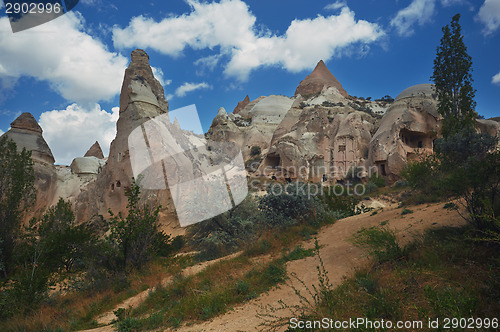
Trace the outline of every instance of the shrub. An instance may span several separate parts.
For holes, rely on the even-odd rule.
[[[365,193],[368,194],[375,192],[379,187],[374,183],[372,182],[368,182],[365,186]]]
[[[140,189],[138,184],[132,181],[131,187],[126,189],[126,194],[128,198],[128,215],[124,218],[121,214],[115,215],[110,211],[109,212],[112,216],[110,224],[110,233],[107,239],[110,259],[115,259],[122,271],[125,271],[128,267],[132,266],[139,269],[151,259],[154,253],[161,252],[163,246],[167,245],[169,236],[163,232],[159,230],[158,217],[160,206],[154,208],[145,204],[140,208],[139,201]]]
[[[261,147],[259,146],[252,146],[250,153],[251,158],[252,157],[259,156],[261,155]]]
[[[369,250],[369,254],[375,257],[381,262],[393,260],[397,260],[405,256],[405,250],[402,249],[397,242],[394,232],[385,227],[372,227],[370,228],[364,228],[356,233],[353,238],[354,244],[360,247],[366,248]]]
[[[401,215],[404,215],[413,213],[414,211],[410,209],[406,208],[401,212]]]
[[[402,180],[397,180],[394,185],[394,187],[399,188],[403,188],[409,186],[408,181]]]
[[[188,231],[188,235],[192,244],[201,251],[198,260],[204,260],[216,258],[226,253],[236,250],[242,244],[253,238],[257,229],[262,222],[262,215],[253,199],[249,196],[236,207],[222,214],[191,226]]]
[[[372,174],[369,179],[369,183],[373,183],[374,184],[378,187],[384,187],[386,184],[385,179],[377,174]]]
[[[309,186],[319,186],[316,184],[307,184],[296,182],[295,183],[283,184],[275,183],[268,187],[267,194],[260,199],[259,203],[259,207],[263,212],[265,219],[269,226],[274,227],[284,227],[296,224],[298,222],[306,222],[310,224],[318,225],[323,222],[327,221],[328,217],[325,204],[321,199],[313,197]]]

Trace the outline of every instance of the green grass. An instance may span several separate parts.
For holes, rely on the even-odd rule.
[[[331,287],[322,296],[319,305],[313,310],[315,314],[307,319],[328,317],[334,320],[347,320],[353,317],[366,317],[370,319],[384,319],[394,321],[422,321],[427,331],[426,322],[437,318],[441,320],[446,317],[466,318],[475,317],[499,317],[500,313],[500,258],[498,245],[481,243],[469,239],[470,228],[442,228],[428,231],[422,238],[405,247],[406,259],[376,259],[371,267],[356,271],[354,276],[348,279],[335,289]],[[385,243],[393,243],[382,240],[389,237],[386,230],[377,233],[372,229],[368,229],[369,236],[364,238],[369,247],[385,248]],[[357,329],[363,331],[368,329]]]
[[[147,300],[116,324],[120,331],[130,331],[126,329],[153,329],[168,326],[175,328],[184,322],[204,321],[225,313],[235,305],[248,301],[284,282],[288,279],[285,262],[306,258],[315,255],[314,250],[297,245],[291,250],[285,250],[282,256],[264,264],[255,263],[249,255],[266,253],[271,250],[271,244],[267,239],[262,239],[249,248],[243,255],[229,260],[215,263],[196,275],[184,278],[180,277],[171,284],[165,287],[158,287],[155,292],[151,293]],[[285,242],[290,241],[287,236]]]

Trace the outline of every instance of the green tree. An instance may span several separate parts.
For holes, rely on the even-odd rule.
[[[476,104],[474,100],[475,95],[475,91],[472,86],[472,60],[467,52],[467,48],[464,43],[459,22],[460,14],[456,14],[452,19],[451,24],[451,30],[449,24],[442,28],[443,34],[440,45],[437,49],[437,55],[434,61],[434,70],[431,78],[434,82],[438,98],[438,111],[444,118],[443,123],[442,134],[445,138],[458,132],[463,130],[472,131],[475,125],[475,121],[477,114],[474,109]]]
[[[34,201],[36,195],[34,187],[34,179],[33,162],[31,159],[31,152],[24,149],[18,153],[16,144],[5,136],[0,139],[0,254],[0,262],[3,267],[3,273],[5,278],[11,268],[13,251],[16,240],[19,234],[20,223],[24,212]]]
[[[160,206],[155,208],[146,204],[141,207],[139,204],[140,197],[140,189],[138,184],[134,181],[132,181],[131,187],[126,189],[126,194],[128,198],[128,215],[124,218],[121,213],[114,215],[111,211],[110,234],[108,237],[108,241],[115,250],[116,260],[119,266],[124,271],[131,266],[139,269],[151,259],[154,254],[162,250],[162,247],[168,246],[169,236],[160,230],[158,223]]]
[[[45,213],[40,222],[38,232],[40,241],[44,251],[45,263],[52,272],[63,267],[67,272],[71,272],[72,268],[76,265],[82,266],[85,256],[93,242],[94,238],[91,231],[86,224],[75,225],[75,217],[70,203],[65,201],[61,198],[56,206],[49,208]]]

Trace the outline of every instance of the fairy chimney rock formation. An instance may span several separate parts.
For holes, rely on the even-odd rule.
[[[32,152],[32,158],[33,160],[50,164],[54,164],[55,160],[49,147],[42,135],[43,131],[32,114],[26,112],[21,114],[18,118],[11,123],[11,128],[5,135],[14,141],[17,145],[18,150],[20,151],[24,148]]]
[[[295,97],[299,94],[305,97],[319,93],[326,87],[335,87],[340,93],[344,97],[348,97],[348,93],[344,89],[341,84],[329,70],[326,66],[323,60],[320,60],[311,74],[301,81],[295,92]]]
[[[104,159],[104,156],[102,150],[98,141],[96,141],[85,154],[84,157],[95,157],[99,159]]]
[[[233,111],[233,114],[237,114],[245,107],[250,103],[250,99],[248,95],[246,95],[245,99],[239,102]]]

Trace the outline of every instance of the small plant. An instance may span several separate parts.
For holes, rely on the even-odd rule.
[[[410,209],[406,208],[401,212],[401,215],[404,215],[414,213],[414,211]]]
[[[377,258],[379,262],[394,260],[398,260],[405,256],[405,250],[400,247],[398,243],[394,232],[393,231],[383,227],[372,227],[370,228],[364,228],[356,233],[353,238],[354,244],[358,246],[369,250],[369,254]]]
[[[458,208],[456,204],[452,202],[449,202],[444,204],[443,208],[449,210],[456,210]]]
[[[399,188],[403,188],[408,187],[408,181],[404,180],[397,180],[394,185],[394,187]]]
[[[369,183],[372,183],[378,187],[384,187],[386,184],[385,179],[377,174],[375,173],[376,174],[372,174],[369,179]]]
[[[286,261],[290,261],[297,260],[312,256],[315,254],[313,249],[304,249],[301,245],[297,245],[294,250],[290,252],[283,257]]]
[[[250,151],[250,156],[253,157],[260,156],[261,154],[261,147],[259,146],[252,146],[251,150]]]

